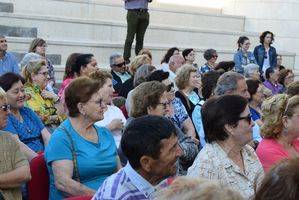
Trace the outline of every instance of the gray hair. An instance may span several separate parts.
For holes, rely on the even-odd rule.
[[[24,56],[20,63],[21,69],[22,69],[30,62],[43,60],[42,56],[38,55],[40,54],[34,53],[31,52],[31,53],[24,54],[26,55]]]
[[[122,54],[118,52],[115,52],[111,54],[109,59],[110,61],[110,67],[111,67],[116,64],[115,61],[116,59],[122,57]]]
[[[238,80],[244,79],[244,76],[236,72],[230,71],[228,72],[226,72],[219,77],[217,84],[214,91],[215,95],[223,95],[227,93],[227,92],[231,92],[237,89],[237,84]]]
[[[140,66],[137,70],[134,77],[133,83],[134,87],[136,87],[140,84],[146,81],[146,77],[151,74],[151,72],[155,70],[156,68],[154,66],[147,64],[143,64],[145,65]]]
[[[256,64],[253,63],[249,64],[245,66],[244,67],[244,76],[247,78],[251,78],[252,75],[255,71],[259,70],[259,66]]]

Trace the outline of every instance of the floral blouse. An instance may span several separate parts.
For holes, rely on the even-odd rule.
[[[26,83],[25,86],[25,92],[31,96],[31,97],[25,104],[26,106],[31,108],[32,110],[36,112],[46,126],[52,124],[58,124],[62,121],[61,117],[57,115],[57,110],[54,105],[56,103],[51,99],[46,99],[41,96],[42,91],[39,86],[30,83]]]

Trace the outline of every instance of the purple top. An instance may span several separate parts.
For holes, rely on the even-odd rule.
[[[278,83],[277,84],[273,84],[268,80],[267,80],[263,82],[264,86],[271,90],[271,91],[273,95],[277,94],[282,93],[283,89],[283,86]]]

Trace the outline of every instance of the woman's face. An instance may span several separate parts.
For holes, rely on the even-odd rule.
[[[41,89],[44,89],[46,86],[48,82],[49,76],[48,70],[46,66],[42,66],[38,72],[36,74],[32,73],[31,76],[33,83],[41,87]]]
[[[102,120],[104,117],[104,113],[106,108],[105,97],[105,96],[101,90],[101,88],[99,91],[95,93],[91,96],[90,100],[85,103],[82,103],[82,110],[84,116],[89,118],[91,120],[89,121],[96,122]]]
[[[92,57],[90,62],[84,67],[81,67],[80,77],[81,76],[87,76],[91,73],[97,70],[97,62],[95,58],[93,57]]]
[[[186,56],[186,60],[190,62],[191,63],[193,63],[195,60],[195,53],[196,52],[192,51]]]
[[[252,101],[256,102],[258,105],[261,105],[265,98],[264,94],[263,93],[263,86],[260,84],[258,88],[256,93],[253,95],[252,96]]]
[[[164,92],[162,96],[160,98],[158,105],[154,108],[150,106],[148,109],[148,113],[149,115],[162,116],[166,116],[170,111],[170,101],[168,101],[167,96],[167,92]]]
[[[105,83],[101,89],[100,90],[105,96],[105,102],[108,104],[110,104],[112,100],[113,96],[113,94],[115,91],[112,84],[112,81],[109,77],[108,79],[106,79]]]
[[[254,80],[260,80],[260,73],[258,69],[256,70],[252,73],[251,78]]]
[[[13,84],[11,88],[6,92],[7,96],[8,104],[10,104],[12,108],[19,109],[23,107],[24,107],[25,97],[25,92],[24,87],[21,81],[17,81],[19,82]]]
[[[173,53],[173,55],[175,55],[179,54],[179,50],[175,50]]]
[[[239,119],[239,120],[236,127],[232,128],[231,137],[233,137],[234,141],[242,146],[246,144],[252,140],[252,128],[254,125],[254,124],[251,118],[250,112],[248,106],[246,106],[246,109],[240,114]]]
[[[212,56],[212,57],[209,61],[210,63],[215,64],[217,60],[218,56],[217,52],[216,54],[215,52]]]
[[[47,44],[43,44],[39,46],[36,46],[35,53],[36,53],[42,56],[45,56],[46,52],[46,50]]]
[[[196,88],[201,89],[201,79],[200,75],[196,72],[192,72],[190,73],[189,82],[189,86]]]
[[[294,74],[291,72],[289,72],[285,78],[284,83],[285,86],[287,87],[290,83],[294,82]]]
[[[247,52],[250,46],[250,41],[249,40],[245,40],[243,44],[241,44],[241,47],[244,52]]]
[[[292,117],[287,117],[287,124],[285,124],[286,130],[287,128],[288,133],[292,134],[295,138],[298,138],[299,136],[299,106],[296,106],[294,110],[294,115],[293,113]]]
[[[8,103],[6,99],[0,99],[0,130],[4,129],[6,127],[7,123],[7,119],[9,112],[10,112]]]
[[[272,40],[272,34],[268,33],[265,37],[264,39],[264,43],[269,44],[271,44]]]

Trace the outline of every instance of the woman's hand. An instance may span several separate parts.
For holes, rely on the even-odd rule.
[[[44,90],[43,90],[41,94],[42,97],[46,99],[50,99],[54,100],[54,102],[58,101],[59,100],[59,96],[52,92],[51,92]]]
[[[113,119],[107,127],[110,131],[119,130],[123,129],[124,125],[123,121],[120,119]]]

